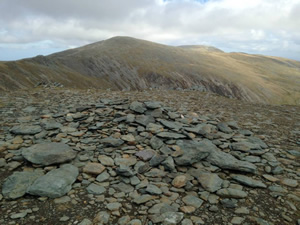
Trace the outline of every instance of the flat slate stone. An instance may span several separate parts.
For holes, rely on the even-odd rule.
[[[47,143],[43,143],[34,145],[22,151],[22,154],[24,158],[32,163],[46,166],[49,165],[63,163],[69,161],[70,161],[76,157],[77,153],[71,149],[68,145],[62,143],[58,143],[51,142]]]
[[[2,189],[2,193],[4,197],[4,198],[11,199],[16,199],[25,195],[27,188],[30,187],[33,182],[38,178],[43,175],[43,171],[35,171],[31,172],[26,171],[22,172],[15,172],[5,180]]]
[[[163,131],[164,130],[162,125],[153,123],[149,123],[146,128],[146,130],[151,132],[152,133],[158,133]]]
[[[204,189],[210,192],[214,192],[220,189],[222,189],[221,188],[223,181],[217,174],[206,172],[202,172],[204,173],[200,173],[198,177],[197,177],[199,182]]]
[[[144,195],[142,195],[137,197],[133,199],[133,202],[140,205],[141,204],[145,203],[156,198],[155,196],[146,194]]]
[[[55,121],[46,121],[42,123],[42,124],[46,130],[52,130],[57,129],[63,126],[62,125],[62,124]]]
[[[241,190],[229,188],[223,188],[225,189],[221,189],[217,191],[217,195],[222,196],[220,197],[233,198],[243,198],[247,197],[247,193]]]
[[[142,125],[146,127],[149,123],[154,123],[155,121],[154,117],[153,116],[141,115],[137,115],[135,119],[135,122]]]
[[[93,125],[88,127],[89,130],[97,130],[101,129],[101,127],[106,123],[104,122],[97,122],[97,123]]]
[[[114,163],[115,161],[115,164],[119,166],[121,165],[132,166],[136,164],[137,162],[137,158],[132,156],[133,157],[125,158],[115,158]]]
[[[20,126],[15,126],[9,131],[12,133],[18,135],[33,135],[41,132],[42,130],[42,128],[41,127],[37,125],[38,126],[22,125],[18,125]]]
[[[228,134],[233,132],[231,128],[225,123],[218,123],[217,126],[220,131]]]
[[[232,149],[238,151],[246,152],[252,150],[259,150],[261,149],[260,145],[251,143],[246,141],[244,141],[240,142],[232,143],[231,146]]]
[[[268,189],[273,192],[284,193],[288,193],[288,190],[282,187],[283,186],[275,185],[271,185],[273,186],[269,186]]]
[[[84,219],[77,225],[92,225],[93,224],[91,220],[90,222],[90,220],[85,218],[86,219]]]
[[[268,145],[259,138],[257,137],[252,136],[247,138],[248,142],[259,145],[262,149],[264,149],[268,148]]]
[[[231,178],[240,183],[250,187],[257,188],[266,188],[267,186],[265,184],[258,180],[255,180],[249,177],[242,175],[232,175]]]
[[[103,194],[106,190],[104,187],[93,183],[91,184],[87,187],[87,189],[88,193],[93,194],[99,195]]]
[[[155,152],[151,150],[141,150],[143,151],[139,151],[135,154],[136,156],[144,161],[149,161],[155,154]]]
[[[150,144],[152,148],[156,150],[163,146],[164,142],[163,144],[163,141],[155,136],[153,136],[150,140]]]
[[[121,139],[128,142],[135,142],[135,138],[132,134],[126,134],[128,135],[123,135],[122,134]]]
[[[297,180],[286,178],[285,178],[281,180],[281,183],[285,185],[290,187],[294,187],[294,188],[298,186],[298,184]]]
[[[294,150],[288,150],[289,154],[293,155],[297,157],[300,157],[300,151]]]
[[[152,206],[148,211],[148,213],[153,214],[161,214],[167,212],[176,212],[177,210],[177,208],[176,207],[172,205],[172,206],[167,203],[163,203],[162,202],[158,203]]]
[[[172,182],[172,185],[177,188],[181,188],[185,186],[187,182],[187,177],[184,175],[179,175],[175,177]]]
[[[34,181],[34,183],[27,189],[27,193],[33,195],[43,196],[51,198],[54,198],[61,197],[70,191],[72,187],[72,185],[75,181],[79,173],[78,168],[70,164],[66,164],[57,169],[52,170],[45,175],[40,177]]]
[[[174,161],[172,157],[170,156],[168,156],[166,160],[161,163],[161,165],[163,165],[165,169],[165,170],[170,171],[172,172],[176,170]]]
[[[65,126],[64,126],[60,128],[60,131],[63,133],[68,133],[66,134],[72,133],[77,131],[77,129],[73,127]]]
[[[162,193],[161,189],[156,186],[157,185],[149,184],[146,189],[145,191],[152,195],[158,195],[162,194]]]
[[[135,219],[131,220],[128,224],[129,225],[142,225],[142,224],[141,220],[137,219]]]
[[[108,138],[101,139],[100,142],[101,143],[108,147],[116,147],[120,146],[125,142],[122,140],[117,138],[107,137]]]
[[[164,155],[171,155],[175,152],[166,145],[163,145],[160,149],[159,147],[159,151]]]
[[[4,158],[0,158],[0,168],[5,167],[7,164],[5,159]]]
[[[165,212],[167,213],[163,213],[161,216],[163,219],[163,223],[161,224],[166,225],[173,225],[178,224],[183,220],[184,216],[184,214],[180,212]]]
[[[134,111],[135,112],[139,113],[143,113],[147,110],[143,103],[135,101],[130,104],[130,109]]]
[[[148,101],[143,103],[145,104],[147,108],[151,109],[155,109],[160,108],[162,103],[158,101]]]
[[[107,181],[110,177],[110,176],[106,171],[102,173],[96,177],[96,181],[101,182]]]
[[[89,174],[98,175],[102,173],[105,169],[105,167],[101,164],[100,163],[88,162],[83,168],[83,172]]]
[[[162,118],[163,116],[163,110],[161,108],[157,108],[157,109],[147,111],[146,113],[149,115],[150,115],[156,118]]]
[[[135,174],[134,170],[133,172],[132,169],[128,166],[124,165],[120,165],[116,170],[116,173],[121,176],[130,177],[134,176]]]
[[[199,197],[196,197],[192,195],[188,195],[184,197],[183,196],[182,201],[187,205],[192,206],[196,208],[202,207],[200,206],[203,204],[203,200],[198,198]]]
[[[107,166],[114,166],[114,160],[112,158],[105,155],[99,155],[98,157],[98,161],[100,161],[102,165]]]
[[[25,212],[15,213],[10,216],[11,219],[18,219],[23,218],[28,214],[25,210]]]
[[[160,123],[166,127],[170,129],[179,130],[183,127],[183,124],[175,121],[176,122],[165,120],[160,120]]]
[[[188,166],[200,161],[207,157],[210,153],[212,148],[217,148],[210,142],[205,142],[203,141],[199,142],[187,140],[181,140],[176,142],[176,144],[180,147],[183,152],[183,155],[174,159],[177,165],[184,166]]]
[[[178,133],[170,132],[161,132],[156,135],[159,137],[169,139],[175,139],[186,138],[186,136]]]
[[[149,162],[149,164],[151,167],[155,167],[159,165],[165,160],[167,159],[167,156],[163,155],[154,155]]]
[[[113,184],[112,187],[118,191],[126,193],[130,193],[134,191],[134,187],[129,184],[126,184],[122,182],[121,182],[117,184]]]
[[[239,171],[252,173],[256,173],[257,169],[257,167],[253,164],[249,162],[236,159],[235,157],[230,154],[223,152],[216,147],[212,148],[211,147],[211,151],[209,155],[205,160],[216,166],[217,166],[223,169],[226,169]],[[205,142],[209,142],[211,141],[207,141]],[[209,145],[213,145],[212,143]]]
[[[261,156],[261,157],[265,159],[270,162],[275,162],[273,163],[277,162],[277,158],[274,156],[275,155],[269,152],[266,153]]]
[[[107,209],[111,211],[115,211],[120,209],[119,208],[123,205],[121,203],[117,202],[111,202],[113,203],[108,203],[106,206]]]
[[[222,205],[226,208],[234,208],[238,207],[238,200],[232,198],[228,199],[230,198],[223,198],[225,199],[221,199],[220,201]]]

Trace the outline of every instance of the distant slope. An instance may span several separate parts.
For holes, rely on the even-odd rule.
[[[200,51],[218,52],[223,52],[223,51],[219,49],[212,46],[200,45],[183,45],[181,46],[177,46],[179,47],[191,50]]]
[[[173,47],[128,37],[116,37],[107,40],[46,56],[40,56],[13,62],[0,62],[0,89],[7,90],[32,87],[38,82],[46,79],[62,83],[68,87],[87,88],[85,87],[108,88],[119,90],[125,89],[137,90],[151,88],[194,88],[217,93],[224,96],[233,97],[248,101],[287,104],[300,104],[300,62],[282,58],[240,53],[225,53],[216,48],[208,46],[185,46]]]

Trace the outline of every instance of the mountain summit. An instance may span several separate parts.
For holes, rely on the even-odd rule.
[[[212,92],[225,96],[255,102],[294,104],[300,104],[300,62],[293,60],[276,57],[238,53],[226,53],[214,47],[208,46],[169,46],[129,37],[115,37],[110,39],[46,56],[39,56],[32,58],[8,62],[0,62],[0,90],[11,90],[34,87],[38,82],[57,82],[69,87],[85,88],[90,87],[117,90],[139,90],[151,88],[166,89],[193,89]]]

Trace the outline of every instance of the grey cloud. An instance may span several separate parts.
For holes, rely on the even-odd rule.
[[[59,20],[69,19],[74,18],[80,18],[84,20],[95,19],[101,19],[106,21],[117,20],[121,18],[125,18],[133,11],[140,8],[144,8],[152,4],[154,2],[150,0],[128,0],[124,1],[114,0],[99,1],[95,0],[62,0],[43,1],[37,0],[4,0],[0,3],[1,11],[1,17],[11,20],[17,20],[24,17],[28,16],[49,17]]]
[[[165,2],[161,0],[128,0],[124,1],[116,0],[54,0],[50,1],[32,0],[1,0],[0,5],[0,44],[37,43],[47,40],[52,41],[55,46],[77,46],[119,35],[131,36],[168,44],[194,44],[209,43],[218,47],[222,47],[251,52],[266,49],[265,51],[278,51],[279,56],[281,49],[286,48],[295,53],[300,51],[299,39],[300,35],[300,4],[298,0],[266,0],[246,1],[224,0],[211,0],[204,4],[194,0],[173,0]]]

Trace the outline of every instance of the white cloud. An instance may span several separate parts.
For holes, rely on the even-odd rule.
[[[32,43],[40,44],[46,41],[52,41],[51,52],[55,46],[59,49],[71,46],[77,46],[101,40],[118,35],[125,35],[163,43],[176,45],[185,44],[198,44],[209,43],[217,47],[233,51],[255,52],[289,57],[286,53],[290,51],[290,57],[300,60],[300,0],[211,0],[207,1],[191,0],[128,0],[124,1],[114,0],[54,0],[50,1],[30,0],[1,0],[0,5],[0,46],[20,46]],[[0,59],[4,59],[4,56],[0,54]]]

